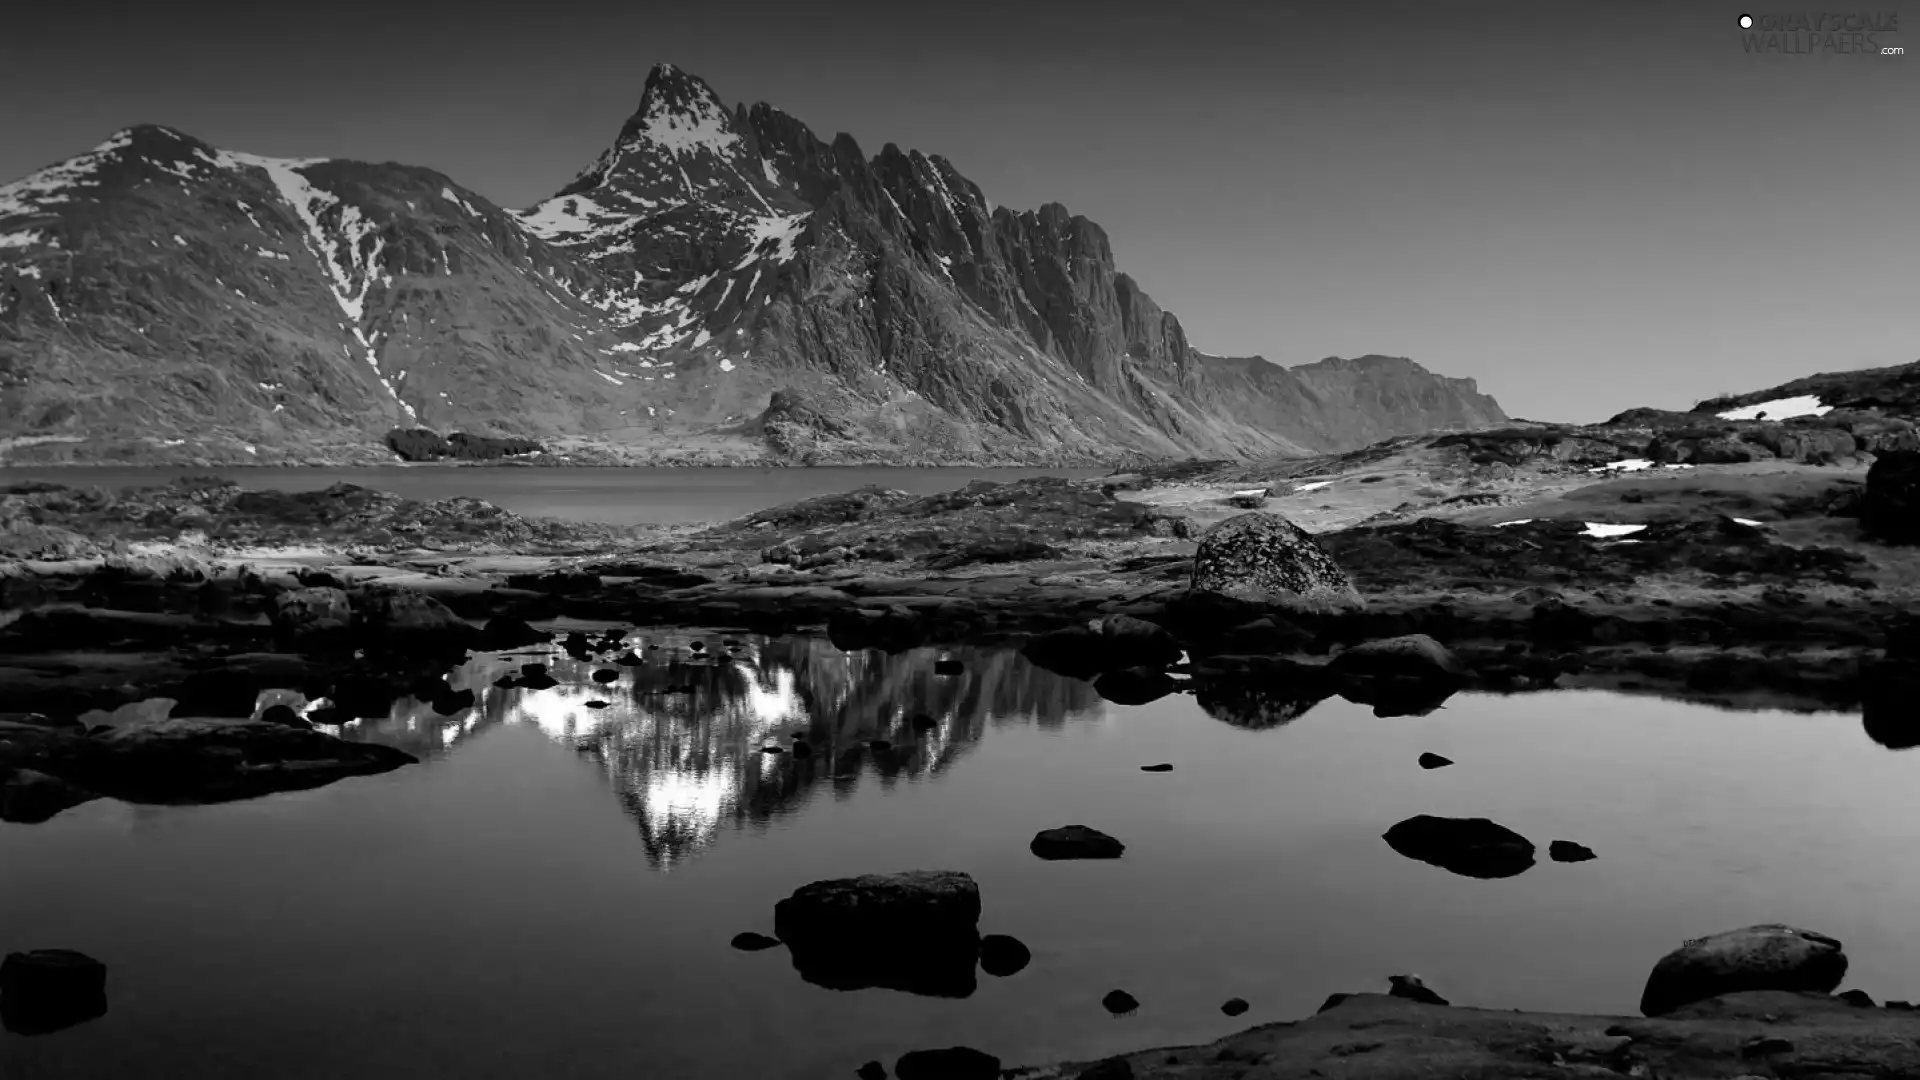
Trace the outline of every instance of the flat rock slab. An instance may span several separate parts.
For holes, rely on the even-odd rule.
[[[1906,1012],[1858,1008],[1831,997],[1773,992],[1732,995],[1698,1003],[1661,1019],[1510,1011],[1425,1004],[1381,994],[1354,994],[1317,1015],[1294,1023],[1265,1025],[1204,1045],[1151,1050],[1124,1055],[1135,1080],[1289,1080],[1316,1075],[1334,1080],[1432,1080],[1437,1077],[1473,1077],[1479,1080],[1588,1080],[1612,1076],[1656,1076],[1664,1080],[1724,1080],[1747,1073],[1810,1080],[1857,1080],[1858,1076],[1920,1076],[1920,1018]],[[1079,1077],[1094,1062],[1009,1070],[1011,1080]],[[1792,1048],[1743,1065],[1742,1049],[1759,1037],[1779,1038]]]

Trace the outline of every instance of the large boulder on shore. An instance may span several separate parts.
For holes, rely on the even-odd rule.
[[[953,871],[919,870],[817,881],[802,887],[775,905],[775,934],[788,946],[795,968],[806,981],[833,989],[847,990],[877,987],[933,996],[964,997],[973,993],[979,948],[978,922],[982,904],[977,884],[969,875]]]
[[[1203,532],[1193,562],[1190,593],[1219,596],[1285,610],[1311,612],[1350,611],[1364,607],[1364,601],[1347,575],[1307,532],[1276,513],[1256,512],[1231,517]]]
[[[1535,846],[1523,836],[1486,818],[1451,818],[1428,815],[1418,815],[1395,824],[1383,837],[1391,848],[1401,855],[1468,877],[1494,879],[1516,876],[1535,864]]]
[[[1350,700],[1375,706],[1378,715],[1425,715],[1465,684],[1465,670],[1450,650],[1426,634],[1410,634],[1360,643],[1337,654],[1328,664],[1329,673],[1342,694]]]
[[[330,587],[309,587],[289,590],[273,597],[269,620],[277,636],[289,647],[304,649],[344,645],[353,626],[354,614],[348,594],[342,589]]]
[[[1727,994],[1750,991],[1781,991],[1831,993],[1843,979],[1849,966],[1841,942],[1831,937],[1781,924],[1760,924],[1695,939],[1666,955],[1656,964],[1643,991],[1640,1007],[1645,1016],[1659,1016],[1696,1001]]]
[[[1879,455],[1868,471],[1865,490],[1860,506],[1860,522],[1863,533],[1887,543],[1904,544],[1920,543],[1920,451],[1891,451]]]
[[[356,599],[356,627],[365,642],[390,651],[448,653],[481,647],[481,632],[436,599],[416,590],[377,585],[367,589]]]

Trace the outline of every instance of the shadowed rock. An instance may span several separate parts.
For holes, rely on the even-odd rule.
[[[22,824],[36,824],[49,820],[68,809],[98,798],[97,794],[68,783],[60,778],[29,769],[20,768],[11,770],[0,769],[0,821]]]
[[[1029,661],[1048,670],[1078,678],[1089,678],[1097,674],[1135,668],[1160,670],[1179,661],[1183,650],[1170,632],[1158,624],[1126,615],[1110,615],[1080,627],[1072,627],[1044,634],[1029,641],[1022,651]]]
[[[1429,770],[1441,768],[1455,764],[1452,760],[1433,753],[1422,753],[1418,760],[1419,766],[1423,769]]]
[[[1169,763],[1162,763],[1152,765],[1142,766],[1140,771],[1154,773],[1169,772],[1173,770],[1173,765]]]
[[[1122,857],[1126,845],[1113,837],[1083,825],[1069,825],[1039,832],[1030,843],[1032,853],[1045,860],[1109,859]]]
[[[1256,512],[1235,516],[1213,526],[1201,535],[1193,562],[1190,591],[1295,611],[1351,611],[1364,607],[1364,601],[1345,572],[1319,546],[1312,536],[1277,513]]]
[[[1765,990],[1831,993],[1844,977],[1849,964],[1840,941],[1824,935],[1781,924],[1760,924],[1696,939],[1667,954],[1655,966],[1644,989],[1640,1005],[1643,1015],[1658,1016],[1693,1002],[1730,993]]]
[[[963,673],[964,665],[962,661],[951,659],[936,660],[933,671],[937,675],[958,675]]]
[[[1867,474],[1865,491],[1861,500],[1859,517],[1862,533],[1885,543],[1910,544],[1920,543],[1920,452],[1909,450],[1893,450],[1878,455]]]
[[[775,935],[788,945],[796,969],[806,981],[831,989],[850,990],[877,987],[931,996],[966,997],[974,991],[980,944],[977,928],[980,906],[978,887],[968,875],[950,871],[914,871],[816,882],[802,887],[775,906]]]
[[[1074,1080],[1134,1080],[1136,1074],[1127,1058],[1118,1056],[1098,1062],[1075,1074]]]
[[[1835,994],[1837,998],[1853,1006],[1861,1008],[1874,1008],[1876,1004],[1871,996],[1862,990],[1855,989]]]
[[[1105,700],[1125,706],[1138,706],[1147,704],[1173,693],[1179,685],[1168,675],[1159,669],[1147,667],[1135,667],[1101,674],[1094,680],[1094,689]]]
[[[523,620],[508,616],[495,616],[484,625],[480,636],[481,647],[490,650],[507,650],[547,644],[551,636],[534,628]]]
[[[1245,1014],[1250,1008],[1250,1004],[1243,999],[1237,997],[1227,1000],[1221,1007],[1221,1012],[1230,1017],[1235,1017]]]
[[[1592,860],[1597,857],[1591,849],[1577,843],[1563,840],[1553,840],[1549,846],[1549,854],[1552,861],[1563,863],[1572,863]]]
[[[276,636],[286,647],[303,650],[314,650],[339,647],[349,641],[354,619],[352,605],[345,591],[337,587],[308,587],[284,591],[273,598],[269,618]]]
[[[436,714],[443,716],[449,716],[472,707],[476,699],[472,689],[468,688],[455,691],[451,690],[435,695],[431,702],[431,706]]]
[[[861,1066],[855,1073],[859,1080],[887,1080],[888,1075],[884,1066],[879,1061],[869,1061]]]
[[[982,970],[988,974],[997,977],[1008,977],[1024,969],[1031,961],[1031,952],[1021,941],[1008,935],[987,935],[980,940],[979,962]]]
[[[1102,998],[1101,1005],[1114,1015],[1122,1015],[1132,1013],[1138,1009],[1140,1003],[1130,994],[1123,990],[1116,989],[1109,992]]]
[[[780,946],[781,942],[776,938],[753,932],[744,932],[734,936],[730,943],[733,948],[743,951],[760,951]]]
[[[897,1060],[894,1070],[896,1080],[1000,1080],[1000,1059],[973,1048],[960,1046],[942,1049],[911,1051]]]
[[[1449,1001],[1430,989],[1418,975],[1395,975],[1389,977],[1389,996],[1435,1005],[1450,1005]]]
[[[107,1012],[106,965],[84,954],[67,949],[9,953],[0,964],[0,1025],[13,1034],[28,1036],[52,1033],[103,1016]]]
[[[1418,814],[1397,824],[1382,836],[1393,850],[1404,856],[1468,877],[1494,879],[1516,876],[1535,865],[1535,847],[1526,838],[1485,818],[1449,818]]]

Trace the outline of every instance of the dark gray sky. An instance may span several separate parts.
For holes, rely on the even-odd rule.
[[[1474,376],[1516,416],[1588,421],[1640,403],[1682,408],[1716,392],[1759,388],[1807,373],[1920,359],[1919,56],[1747,54],[1738,14],[1861,9],[1746,7],[1747,0],[1610,0],[1083,3],[584,3],[568,0],[519,5],[199,0],[179,4],[30,4],[0,41],[0,178],[10,179],[87,148],[130,122],[163,122],[225,147],[273,155],[350,157],[431,165],[503,205],[524,206],[554,191],[607,144],[636,103],[649,66],[667,60],[705,77],[727,102],[769,100],[826,136],[845,129],[871,153],[888,141],[948,157],[999,205],[1061,202],[1107,228],[1122,267],[1183,321],[1197,347],[1291,363],[1372,352],[1407,355],[1444,374]],[[1920,2],[1879,3],[1903,20],[1880,44],[1920,46]]]

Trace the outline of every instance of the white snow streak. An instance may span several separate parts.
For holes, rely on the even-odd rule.
[[[1652,467],[1654,463],[1647,459],[1625,459],[1588,469],[1588,473],[1597,473],[1615,471],[1623,472],[1644,470]]]
[[[1805,395],[1788,398],[1776,399],[1749,406],[1744,406],[1716,414],[1718,419],[1735,421],[1760,419],[1779,420],[1808,416],[1819,416],[1831,411],[1831,407],[1822,405],[1818,396]]]
[[[1641,531],[1648,527],[1644,524],[1616,524],[1587,522],[1581,535],[1603,538],[1627,535]]]

